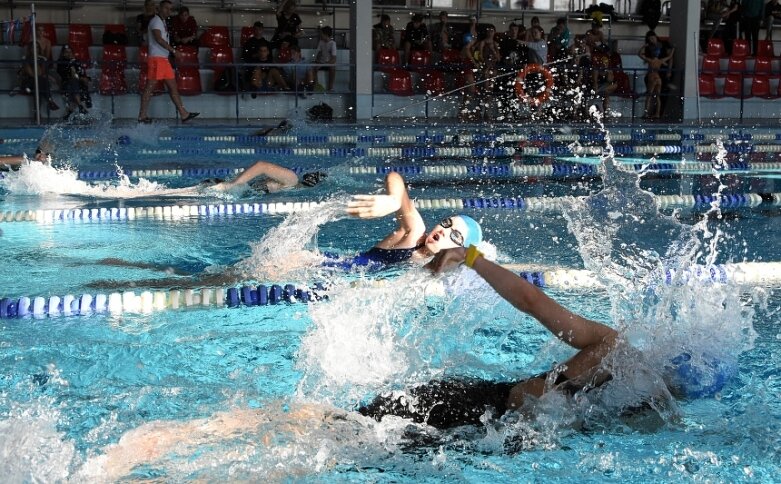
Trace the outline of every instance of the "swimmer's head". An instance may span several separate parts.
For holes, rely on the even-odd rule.
[[[198,184],[201,186],[206,187],[210,187],[218,184],[224,182],[224,180],[219,178],[210,178],[203,180]]]
[[[428,235],[425,240],[425,245],[429,252],[435,254],[444,249],[459,247],[468,247],[471,245],[478,245],[482,240],[482,230],[478,222],[466,215],[457,215],[455,216],[447,217],[439,222]]]
[[[305,173],[301,176],[301,185],[305,187],[313,187],[315,186],[327,178],[327,174],[323,172],[311,172]]]
[[[722,390],[737,373],[737,365],[725,359],[706,354],[702,354],[695,358],[690,353],[683,353],[673,359],[665,366],[664,379],[669,391],[679,398],[703,398],[712,397]]]

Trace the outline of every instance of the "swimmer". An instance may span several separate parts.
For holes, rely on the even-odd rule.
[[[352,216],[364,219],[381,217],[395,213],[398,225],[396,229],[367,252],[360,254],[356,260],[356,265],[365,265],[371,262],[377,262],[385,264],[407,261],[425,261],[444,249],[477,245],[482,241],[482,231],[480,225],[468,215],[454,215],[441,220],[427,235],[425,223],[409,197],[404,180],[398,173],[392,172],[385,177],[385,193],[376,195],[355,195],[347,207],[347,213]]]
[[[289,130],[293,126],[286,120],[282,120],[278,125],[271,127],[266,128],[253,132],[251,136],[256,136],[260,137],[272,135],[277,135],[285,132]]]
[[[51,154],[40,146],[36,150],[33,158],[30,158],[25,155],[2,157],[0,157],[0,169],[16,169],[26,162],[34,161],[45,162],[50,160]]]
[[[258,193],[271,193],[294,188],[312,188],[327,178],[327,174],[323,172],[312,172],[304,173],[300,178],[294,171],[273,163],[265,161],[257,161],[255,164],[245,170],[234,180],[227,182],[219,180],[208,180],[207,183],[218,182],[209,186],[210,189],[225,192],[240,190]]]

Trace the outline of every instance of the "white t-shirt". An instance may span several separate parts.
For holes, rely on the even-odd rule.
[[[543,64],[547,62],[547,54],[548,48],[546,40],[540,40],[538,41],[530,41],[526,42],[527,46],[532,50],[539,56],[540,60]]]
[[[147,35],[148,39],[148,48],[149,56],[154,57],[163,57],[167,58],[169,55],[169,51],[157,42],[154,37],[153,30],[159,30],[164,40],[168,43],[170,43],[168,30],[167,29],[166,24],[159,15],[155,15],[149,22]]]
[[[332,40],[320,40],[318,46],[317,52],[315,58],[315,63],[327,63],[332,60],[336,60],[337,50],[335,41],[331,39]]]

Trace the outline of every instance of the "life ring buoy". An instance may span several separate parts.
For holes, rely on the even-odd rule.
[[[551,71],[539,64],[529,64],[519,73],[516,79],[515,86],[516,95],[525,102],[538,106],[546,102],[551,96],[554,84],[554,80]],[[544,84],[544,88],[535,93],[529,94],[525,88],[526,77],[530,74],[538,74],[542,76]]]

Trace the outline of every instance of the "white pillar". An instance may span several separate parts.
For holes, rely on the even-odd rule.
[[[671,3],[671,11],[670,38],[675,47],[674,66],[678,73],[674,78],[678,88],[674,95],[683,97],[682,108],[682,120],[698,119],[698,76],[700,21],[700,2],[693,0],[676,0]],[[671,108],[678,104],[675,99],[671,99]],[[671,110],[677,114],[679,112]]]
[[[354,67],[353,89],[354,93],[353,107],[355,120],[361,120],[370,119],[372,115],[372,77],[373,71],[372,30],[372,2],[364,0],[351,0],[351,37],[350,41],[351,61]]]

